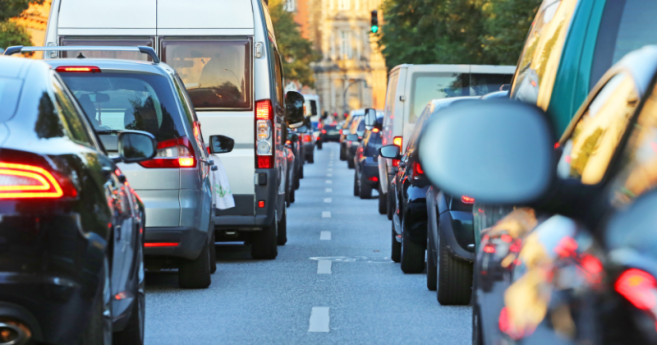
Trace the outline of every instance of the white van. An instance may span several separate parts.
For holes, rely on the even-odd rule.
[[[236,206],[230,209],[215,212],[216,240],[243,241],[253,244],[251,253],[254,258],[273,259],[277,254],[277,244],[284,244],[286,240],[285,179],[286,159],[283,148],[286,135],[282,66],[267,5],[261,0],[53,0],[45,45],[71,45],[146,46],[153,47],[162,61],[174,68],[188,91],[200,123],[205,142],[209,142],[209,135],[227,135],[236,141],[233,151],[220,157],[229,179]],[[82,51],[63,53],[61,57],[93,56],[138,59],[143,58],[139,53]],[[57,53],[46,52],[45,58],[57,57]],[[144,200],[147,205],[158,200]]]
[[[488,93],[501,90],[509,84],[515,72],[515,66],[459,65],[417,65],[403,64],[395,67],[389,72],[382,133],[382,145],[394,144],[400,147],[401,155],[405,150],[405,146],[415,126],[415,122],[428,102],[435,99],[453,97],[484,95]],[[379,159],[380,186],[379,201],[379,212],[384,215],[387,211],[388,218],[392,219],[393,206],[387,195],[390,178],[396,172],[398,161],[392,161],[388,159]]]

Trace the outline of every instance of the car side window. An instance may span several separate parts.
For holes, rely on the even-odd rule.
[[[389,81],[387,88],[387,92],[385,104],[385,112],[384,123],[383,125],[386,129],[393,124],[392,118],[393,119],[392,115],[394,110],[396,89],[398,79],[399,75],[399,71],[390,76]]]
[[[624,151],[621,156],[620,161],[621,170],[611,185],[611,199],[612,205],[619,207],[629,203],[646,192],[653,189],[657,184],[657,89],[653,89],[651,93],[646,100],[633,128]]]
[[[87,146],[95,148],[95,144],[91,137],[90,133],[85,125],[83,120],[75,105],[75,101],[69,96],[61,82],[53,75],[52,80],[52,85],[56,103],[55,109],[60,117],[66,133],[69,138],[77,143]]]
[[[592,185],[599,183],[603,178],[633,115],[639,101],[639,95],[632,77],[625,73],[619,73],[611,78],[590,103],[580,116],[575,118],[576,123],[569,131],[569,139],[563,143],[563,153],[558,165],[558,175],[562,178],[571,178],[580,180],[584,184]]]
[[[282,107],[284,106],[283,83],[283,75],[282,66],[280,58],[280,55],[277,50],[273,49],[273,52],[275,56],[274,64],[275,70],[275,82],[276,94],[278,105]]]

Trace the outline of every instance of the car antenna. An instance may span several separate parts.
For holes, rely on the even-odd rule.
[[[82,59],[86,58],[86,55],[85,57],[81,51],[77,57],[78,59]]]

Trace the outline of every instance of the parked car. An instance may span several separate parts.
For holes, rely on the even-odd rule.
[[[349,149],[349,144],[346,139],[347,134],[355,134],[350,132],[351,126],[354,121],[358,121],[362,117],[364,113],[363,109],[356,110],[351,111],[349,116],[344,122],[341,128],[340,133],[340,152],[339,159],[343,161],[347,161],[347,153]]]
[[[476,260],[473,312],[473,344],[494,344],[508,342],[570,344],[574,343],[647,344],[657,342],[656,318],[651,303],[656,287],[653,244],[657,238],[653,225],[654,217],[650,210],[656,203],[654,168],[657,156],[653,148],[657,114],[655,81],[657,76],[657,47],[649,46],[629,54],[603,75],[556,144],[552,124],[541,109],[518,102],[482,102],[453,106],[429,124],[420,142],[420,158],[427,176],[442,191],[456,195],[468,195],[485,204],[515,205],[516,209],[484,233]],[[466,134],[475,143],[466,147],[455,142]]]
[[[410,65],[405,64],[394,67],[389,73],[385,107],[385,114],[382,132],[382,145],[397,145],[403,154],[416,122],[426,104],[433,99],[453,97],[482,95],[499,90],[510,82],[516,67],[511,66],[455,65]],[[397,174],[397,160],[379,159],[381,193],[379,195],[383,204],[387,205],[388,219],[392,219],[394,208],[394,196],[388,197],[388,191],[395,175]]]
[[[305,162],[314,163],[314,155],[315,141],[312,130],[312,124],[308,116],[305,121],[303,126],[296,130],[300,133],[300,138],[303,149],[303,156],[299,157]]]
[[[362,199],[370,199],[372,196],[372,190],[379,189],[379,175],[377,159],[379,155],[378,150],[381,146],[381,139],[380,130],[383,118],[382,113],[378,111],[377,123],[372,129],[365,132],[362,142],[357,151],[354,158],[355,169],[354,178],[354,195],[358,196]]]
[[[391,191],[395,201],[392,223],[392,250],[391,257],[393,261],[401,263],[401,268],[404,273],[419,273],[424,270],[425,258],[425,251],[427,247],[427,209],[426,196],[430,185],[425,177],[424,172],[418,158],[418,139],[425,125],[434,114],[456,102],[472,99],[477,97],[454,97],[434,100],[428,103],[416,121],[413,132],[408,139],[406,150],[402,156],[397,145],[388,145],[382,146],[382,157],[401,161],[398,165],[398,173],[393,177],[394,181]]]
[[[346,149],[346,157],[347,165],[349,169],[354,169],[354,157],[357,150],[359,148],[365,132],[366,130],[365,125],[364,116],[357,116],[351,123],[344,141]]]
[[[0,269],[4,278],[0,284],[0,330],[2,341],[8,344],[99,344],[107,340],[123,344],[143,344],[145,324],[145,291],[143,252],[144,205],[131,187],[118,163],[124,167],[153,158],[156,153],[155,138],[151,134],[139,131],[125,131],[116,138],[119,148],[115,157],[110,158],[72,93],[49,65],[41,61],[0,56],[0,87],[3,91],[0,106],[0,121],[3,125],[0,156],[0,173],[3,187],[0,193],[0,230],[2,238],[3,258]]]
[[[340,140],[340,128],[335,124],[324,124],[321,130],[320,138],[320,142],[339,142]]]
[[[287,160],[284,152],[286,97],[283,90],[283,73],[281,59],[266,2],[255,0],[234,2],[228,9],[223,3],[210,0],[187,2],[182,6],[177,2],[140,2],[130,9],[110,2],[79,0],[53,0],[49,24],[46,34],[47,45],[102,45],[106,46],[127,45],[156,47],[160,59],[177,71],[189,94],[207,143],[211,135],[227,135],[235,140],[234,150],[222,157],[235,202],[235,208],[217,211],[214,218],[218,241],[244,241],[251,244],[251,256],[257,259],[274,259],[277,255],[277,229],[282,229],[286,222],[284,175],[280,173]],[[122,53],[81,50],[58,54],[54,52],[44,54],[47,58],[77,56],[81,54],[87,57],[125,57]],[[303,99],[298,106],[303,116]]]

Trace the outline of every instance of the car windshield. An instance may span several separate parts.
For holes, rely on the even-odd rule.
[[[21,88],[22,88],[22,81],[17,79],[5,78],[0,78],[0,122],[4,122],[12,117],[15,111],[17,106]]]
[[[185,136],[185,131],[183,126],[180,112],[171,85],[165,76],[137,73],[103,73],[83,74],[61,73],[62,77],[74,94],[95,129],[100,132],[104,131],[139,130],[146,131],[154,135],[158,141],[162,141],[179,137]]]

